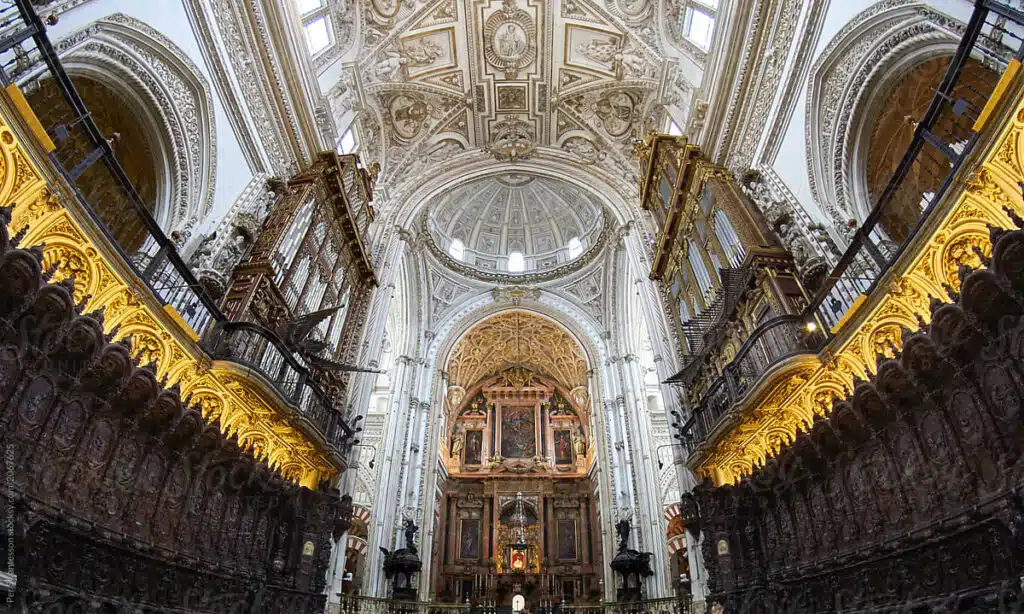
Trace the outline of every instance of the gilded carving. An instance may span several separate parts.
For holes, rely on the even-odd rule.
[[[526,312],[515,311],[501,313],[479,323],[460,340],[449,362],[448,368],[450,384],[468,390],[483,378],[516,366],[527,364],[541,373],[552,377],[567,390],[574,390],[573,395],[585,399],[585,390],[576,390],[587,383],[587,363],[578,344],[568,332],[550,320]]]
[[[847,399],[852,392],[855,378],[865,380],[877,370],[876,356],[892,357],[902,349],[903,329],[915,331],[930,318],[929,302],[934,299],[950,301],[946,287],[959,292],[959,269],[963,266],[974,268],[984,266],[978,252],[989,258],[992,250],[988,226],[1009,228],[1011,224],[1004,207],[1021,213],[1024,209],[1018,182],[1020,178],[1019,165],[1006,163],[1005,142],[1017,143],[1024,132],[1024,126],[1016,122],[1009,124],[962,191],[948,196],[944,210],[935,211],[942,221],[928,234],[917,239],[890,270],[882,293],[869,297],[868,303],[849,320],[833,342],[818,355],[819,365],[782,400],[773,395],[753,400],[739,410],[741,417],[733,428],[718,441],[705,443],[690,456],[688,464],[699,475],[709,477],[718,484],[733,483],[778,451],[777,446],[810,426],[811,417],[829,415],[834,399]],[[790,371],[777,377],[792,379],[795,373]],[[782,412],[770,411],[775,406],[784,408]]]
[[[289,418],[295,410],[257,389],[255,383],[236,376],[245,392],[241,395],[231,390],[224,370],[211,368],[198,346],[166,316],[160,306],[136,295],[137,280],[122,278],[118,267],[109,262],[100,246],[87,236],[71,211],[63,208],[54,193],[62,191],[62,186],[48,187],[6,125],[0,124],[0,202],[16,204],[10,225],[12,231],[27,230],[20,245],[43,245],[44,265],[54,270],[53,281],[74,276],[76,301],[90,297],[86,306],[87,311],[103,310],[106,333],[116,330],[115,340],[131,338],[131,353],[142,364],[153,363],[157,376],[180,386],[184,398],[191,396],[202,408],[204,418],[219,425],[223,433],[236,434],[264,456],[270,466],[281,471],[289,479],[311,488],[339,471],[325,449],[313,443]]]

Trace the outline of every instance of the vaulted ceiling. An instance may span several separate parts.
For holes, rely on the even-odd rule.
[[[551,377],[568,390],[587,385],[588,364],[578,343],[566,330],[546,318],[524,311],[511,311],[495,315],[476,324],[458,343],[448,363],[449,383],[467,390],[482,379],[515,366],[521,366]]]
[[[488,158],[509,163],[539,155],[554,155],[580,165],[597,165],[621,178],[637,172],[632,157],[633,139],[645,133],[647,124],[661,128],[665,104],[687,109],[692,87],[678,68],[679,49],[661,32],[679,30],[672,10],[678,3],[654,0],[434,0],[420,3],[403,0],[365,0],[359,7],[361,41],[357,60],[347,64],[340,85],[334,88],[334,114],[354,110],[364,159],[382,163],[379,185],[390,187],[419,182],[438,169]],[[337,99],[342,93],[350,102],[339,106]]]

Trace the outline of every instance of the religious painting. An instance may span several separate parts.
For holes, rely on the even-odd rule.
[[[560,560],[576,560],[578,557],[577,546],[576,523],[576,519],[560,519],[556,521],[556,532],[557,558]]]
[[[459,558],[465,560],[477,560],[480,556],[480,519],[463,518],[460,523],[459,546]]]
[[[535,407],[502,407],[501,438],[501,457],[513,459],[530,458],[536,456]]]
[[[512,547],[510,550],[510,558],[509,556],[510,568],[514,571],[525,571],[527,564],[527,550],[524,548],[520,548]]]
[[[482,461],[482,450],[483,432],[480,430],[466,430],[466,439],[464,463],[468,465],[479,465]]]
[[[553,430],[555,460],[556,464],[571,464],[573,461],[573,445],[571,430]]]

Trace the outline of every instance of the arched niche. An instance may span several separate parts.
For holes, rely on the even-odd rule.
[[[884,191],[893,173],[898,167],[912,140],[918,120],[924,117],[952,59],[951,55],[942,54],[920,62],[892,75],[887,83],[880,83],[872,95],[855,143],[857,178],[855,189],[858,210],[862,212],[870,210]],[[922,156],[914,164],[903,181],[906,188],[898,191],[887,205],[880,219],[881,227],[890,240],[900,244],[907,238],[921,215],[921,194],[933,194],[939,190],[945,176],[935,170],[946,170],[942,165],[946,160],[926,158]],[[976,93],[980,100],[970,102],[978,104],[999,77],[973,59],[968,59],[959,79],[958,89]],[[953,121],[953,116],[947,113],[940,116],[931,131],[952,145],[965,142],[972,135],[968,121]]]
[[[212,98],[207,80],[185,52],[153,28],[135,18],[117,12],[64,37],[54,45],[65,68],[105,137],[109,140],[122,166],[161,228],[182,247],[212,208],[216,169],[216,138]],[[15,75],[45,127],[71,121],[71,114],[52,81],[40,62],[28,65]],[[87,172],[97,174],[90,184],[90,177],[82,177],[83,192],[98,189],[100,166]],[[132,248],[134,236],[128,235],[126,247]],[[93,207],[100,203],[84,194]]]
[[[590,409],[588,400],[551,378],[520,367],[513,367],[493,376],[487,377],[472,386],[455,410],[444,435],[448,450],[447,465],[451,476],[467,474],[482,476],[515,473],[568,477],[585,475],[594,460],[590,447]],[[507,430],[510,412],[518,412],[517,419],[530,422],[518,435],[528,438],[529,453],[512,452]]]
[[[947,66],[960,41],[959,22],[925,4],[908,0],[877,3],[853,17],[830,41],[812,66],[809,74],[805,126],[806,151],[811,189],[815,202],[840,225],[863,221],[874,203],[867,178],[873,135],[883,107],[905,79],[920,80],[931,76],[942,61]],[[872,174],[874,184],[888,180],[885,168],[907,148],[897,138],[881,153],[876,154]],[[908,113],[914,111],[916,95],[903,101]],[[998,51],[984,54],[990,58],[1000,57]],[[978,67],[973,61],[967,70]],[[913,120],[921,119],[922,111]],[[900,226],[892,220],[889,225]]]
[[[120,87],[108,85],[90,75],[77,74],[72,77],[74,85],[100,131],[107,139],[126,175],[150,213],[156,216],[158,203],[166,203],[169,182],[163,153],[154,137],[153,125],[143,109],[131,104],[131,96]],[[138,251],[147,233],[138,218],[130,209],[131,205],[102,162],[96,162],[77,179],[76,184],[85,199],[94,209],[118,243],[128,252]],[[45,78],[27,99],[46,128],[69,121],[69,109],[55,80]],[[58,156],[74,147],[79,154],[88,146],[78,131],[73,131],[72,141],[58,148]],[[67,166],[76,162],[74,157],[64,161]]]

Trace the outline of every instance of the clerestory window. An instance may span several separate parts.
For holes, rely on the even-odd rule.
[[[314,57],[325,50],[334,43],[332,23],[326,0],[293,0],[300,15],[308,49]]]

